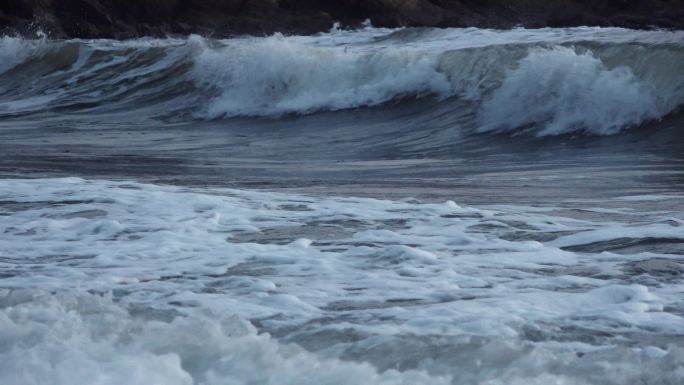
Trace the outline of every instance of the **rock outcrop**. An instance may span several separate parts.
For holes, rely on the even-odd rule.
[[[125,38],[148,36],[186,35],[192,33],[213,36],[226,36],[244,34],[270,34],[274,32],[308,34],[330,29],[335,21],[354,27],[369,18],[375,26],[474,27],[508,28],[518,25],[529,27],[606,26],[619,26],[633,28],[665,28],[684,29],[684,0],[135,0],[1,0],[0,5],[0,29],[5,33],[29,33],[41,30],[54,37],[75,38]]]

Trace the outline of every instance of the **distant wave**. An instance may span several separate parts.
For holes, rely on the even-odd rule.
[[[71,113],[135,113],[146,118],[178,121],[255,117],[278,118],[282,116],[374,107],[420,98],[454,109],[454,115],[465,115],[458,109],[470,108],[471,121],[462,126],[464,131],[526,133],[543,136],[580,132],[607,135],[663,117],[679,109],[684,100],[684,34],[676,32],[650,32],[596,28],[496,31],[471,29],[459,30],[412,29],[395,31],[371,28],[359,32],[339,31],[312,37],[287,37],[280,35],[263,38],[207,39],[196,36],[185,39],[114,41],[63,41],[29,40],[7,37],[0,39],[0,116],[24,115],[52,110]]]

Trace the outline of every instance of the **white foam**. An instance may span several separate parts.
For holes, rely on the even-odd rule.
[[[448,378],[432,377],[417,371],[406,372],[388,371],[381,374],[369,364],[343,362],[332,359],[322,359],[295,346],[278,344],[267,335],[257,335],[253,327],[234,315],[215,313],[176,319],[172,322],[146,321],[132,317],[109,299],[86,295],[51,297],[43,293],[35,293],[38,298],[0,310],[0,329],[3,342],[0,346],[0,373],[6,385],[48,384],[61,385],[74,384],[139,385],[156,384],[175,385],[264,384],[268,383],[291,384],[448,384]],[[5,301],[18,294],[13,292]]]
[[[659,234],[684,240],[680,226],[662,219],[682,216],[677,212],[648,213],[649,222],[624,224],[564,218],[533,207],[503,206],[482,209],[442,203],[306,196],[230,189],[196,189],[71,178],[67,179],[3,180],[0,184],[0,221],[3,281],[0,296],[0,330],[6,343],[0,345],[0,374],[18,384],[91,382],[124,383],[263,383],[270,380],[288,383],[447,383],[450,376],[457,383],[483,383],[501,378],[535,381],[563,378],[574,383],[601,384],[606,376],[630,382],[639,377],[636,371],[621,372],[619,368],[637,363],[665,369],[672,380],[683,377],[674,370],[684,365],[671,360],[682,351],[657,341],[663,336],[684,334],[681,297],[684,287],[676,280],[634,282],[624,274],[625,264],[658,258],[682,262],[676,255],[650,253],[620,254],[563,251],[560,247]],[[255,333],[249,321],[285,340],[300,343],[320,353],[309,353]],[[635,351],[629,354],[619,346],[634,335]],[[580,358],[598,350],[613,352],[595,359]],[[340,362],[339,357],[366,362],[360,364]],[[666,378],[655,372],[649,374],[653,380]]]

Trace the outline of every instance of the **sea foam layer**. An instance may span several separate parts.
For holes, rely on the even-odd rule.
[[[511,384],[620,384],[636,382],[674,384],[684,381],[682,281],[683,213],[662,209],[683,201],[680,195],[624,197],[603,208],[584,205],[583,212],[596,214],[600,220],[578,219],[572,202],[563,204],[568,208],[510,206],[462,207],[453,202],[431,203],[354,198],[317,197],[233,189],[193,189],[124,182],[68,179],[4,180],[0,185],[0,239],[2,278],[0,293],[0,375],[14,384],[57,383],[146,383],[191,384],[250,383]],[[662,204],[652,211],[642,212],[626,206],[631,202]]]
[[[504,132],[554,135],[578,132],[601,135],[611,134],[661,118],[679,110],[684,101],[684,73],[680,64],[684,59],[682,32],[589,28],[496,31],[471,29],[424,30],[393,30],[369,28],[357,31],[337,31],[310,37],[276,35],[262,38],[247,37],[223,40],[206,39],[196,36],[185,39],[114,41],[74,41],[60,42],[3,38],[0,42],[5,59],[0,66],[0,114],[7,116],[44,112],[48,110],[106,114],[113,119],[161,119],[165,121],[213,120],[240,117],[276,117],[365,108],[381,109],[389,103],[402,103],[415,99],[452,109],[454,117],[473,116],[468,122],[456,119],[443,125],[450,128],[456,126],[463,132]]]

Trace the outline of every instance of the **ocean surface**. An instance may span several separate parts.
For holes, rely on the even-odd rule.
[[[477,29],[366,29],[307,36],[240,37],[220,40],[201,37],[117,41],[0,37],[0,382],[4,385],[442,384],[473,385],[679,385],[684,379],[684,32],[600,28],[487,30]]]

